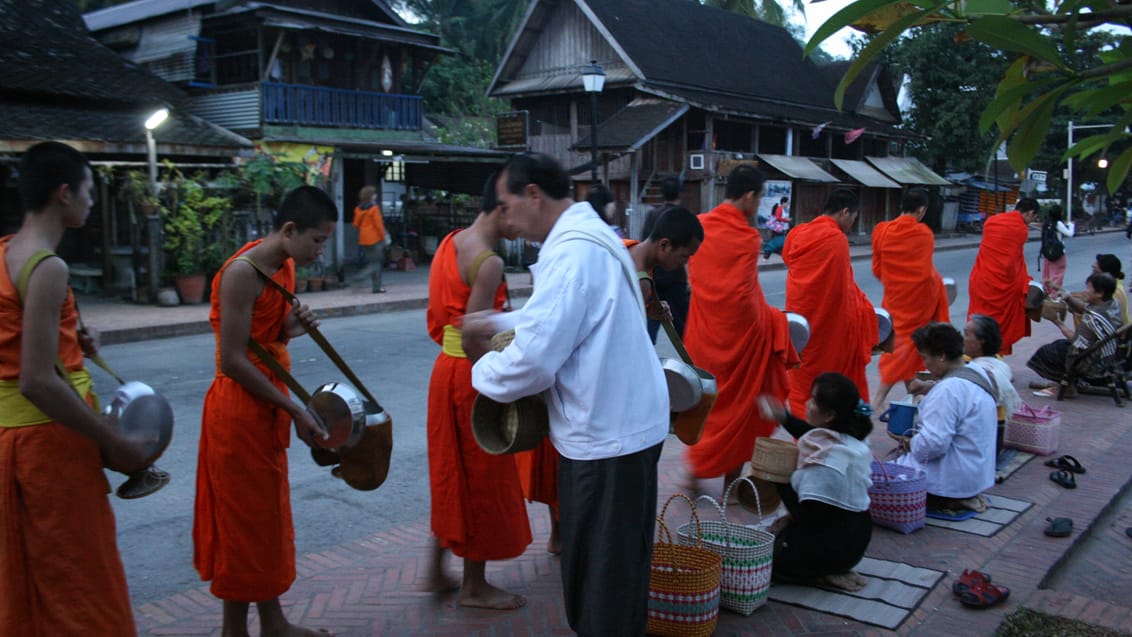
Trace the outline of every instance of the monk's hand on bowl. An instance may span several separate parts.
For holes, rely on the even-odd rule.
[[[293,415],[293,419],[297,436],[305,443],[309,446],[314,446],[313,441],[329,439],[329,434],[324,425],[317,416],[305,409],[299,409]]]
[[[490,342],[492,337],[498,331],[495,317],[498,313],[490,309],[464,315],[460,323],[462,348],[469,360],[475,361],[490,350]]]

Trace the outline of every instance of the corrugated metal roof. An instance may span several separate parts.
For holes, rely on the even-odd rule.
[[[901,189],[900,184],[893,181],[864,161],[834,158],[831,162],[854,179],[867,187]]]
[[[758,154],[759,158],[781,172],[796,179],[837,184],[840,180],[826,172],[806,157],[768,154]]]
[[[541,75],[518,78],[507,83],[493,93],[497,96],[503,96],[525,94],[572,89],[582,92],[583,84],[580,67],[565,73]],[[636,78],[630,69],[623,67],[606,69],[605,91],[617,85],[635,82]]]
[[[175,11],[189,11],[203,5],[210,5],[215,4],[216,0],[178,0],[174,2],[167,0],[136,0],[88,13],[83,16],[87,26],[92,32],[132,23],[163,15]]]
[[[866,159],[878,169],[892,179],[901,184],[908,185],[939,185],[944,186],[951,185],[951,182],[936,174],[916,159],[909,157],[866,157]]]

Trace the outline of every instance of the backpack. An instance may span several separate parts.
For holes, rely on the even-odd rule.
[[[1041,242],[1041,255],[1049,261],[1058,261],[1065,253],[1065,248],[1055,224],[1047,223],[1043,228]]]

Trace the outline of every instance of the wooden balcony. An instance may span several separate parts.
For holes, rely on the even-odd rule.
[[[422,128],[422,98],[417,95],[392,94],[281,83],[263,82],[220,87],[193,96],[193,109],[195,114],[215,124],[237,130],[255,129],[267,125],[279,125],[381,130],[418,131]]]
[[[279,83],[263,82],[262,86],[262,110],[263,122],[267,124],[299,125],[389,130],[420,130],[422,126],[422,98],[417,95],[392,94]]]

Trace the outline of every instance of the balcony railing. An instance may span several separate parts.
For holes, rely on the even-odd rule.
[[[390,130],[420,130],[422,126],[422,97],[415,95],[403,95],[319,87],[303,85],[263,82],[262,87],[263,122],[269,124],[341,127]]]

